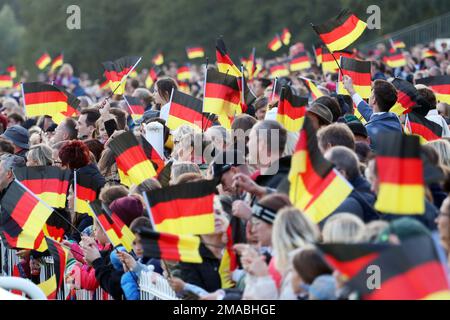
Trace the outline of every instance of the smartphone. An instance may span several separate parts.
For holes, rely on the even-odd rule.
[[[110,119],[110,120],[105,121],[104,125],[105,127],[105,129],[108,135],[108,137],[111,137],[115,130],[117,130],[117,125],[115,120],[114,119]]]

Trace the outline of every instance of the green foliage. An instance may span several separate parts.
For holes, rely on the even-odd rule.
[[[185,46],[199,45],[204,47],[211,63],[215,61],[215,39],[222,34],[236,64],[240,56],[249,56],[252,47],[256,47],[257,56],[271,57],[288,51],[285,46],[275,54],[267,50],[267,43],[286,26],[291,30],[293,42],[303,41],[308,48],[318,39],[310,26],[311,22],[318,24],[338,13],[341,8],[348,7],[364,20],[368,17],[366,10],[369,5],[377,4],[381,7],[382,30],[366,31],[361,40],[362,42],[447,12],[448,8],[447,0],[413,0],[409,1],[389,0],[378,1],[370,0],[316,0],[312,1],[230,0],[129,0],[125,1],[111,0],[4,0],[0,13],[0,33],[2,37],[2,45],[0,51],[1,64],[16,63],[19,69],[27,68],[33,75],[38,71],[34,64],[35,60],[46,50],[52,57],[64,51],[65,60],[73,64],[77,72],[88,72],[97,78],[102,72],[100,62],[115,59],[124,55],[140,55],[144,57],[141,67],[149,66],[153,55],[162,49],[166,60],[186,61]],[[77,4],[81,9],[81,30],[68,30],[66,26],[67,13],[66,8],[72,4]]]

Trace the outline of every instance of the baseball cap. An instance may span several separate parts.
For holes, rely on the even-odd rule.
[[[213,161],[212,168],[214,178],[220,179],[224,173],[230,170],[233,166],[236,167],[245,164],[245,157],[244,153],[235,149],[231,149],[233,150],[228,150],[220,152],[215,157]]]

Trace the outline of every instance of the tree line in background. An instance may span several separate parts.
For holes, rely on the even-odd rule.
[[[149,67],[153,55],[162,50],[166,60],[186,61],[185,46],[203,46],[211,63],[215,62],[214,50],[215,40],[219,35],[223,35],[229,50],[234,58],[249,56],[252,47],[256,47],[257,56],[269,58],[288,52],[287,46],[274,54],[267,49],[267,43],[285,27],[289,28],[292,34],[291,44],[302,40],[308,48],[319,39],[310,26],[311,21],[317,24],[338,14],[341,8],[347,7],[363,20],[367,20],[366,8],[374,3],[381,7],[381,30],[368,30],[358,42],[362,42],[448,12],[448,0],[412,0],[408,1],[390,0],[377,1],[369,0],[316,0],[312,1],[228,0],[129,0],[125,1],[105,0],[0,0],[0,32],[1,38],[0,61],[0,70],[11,64],[15,64],[20,72],[25,68],[35,75],[38,71],[34,64],[35,60],[47,50],[53,57],[63,51],[66,61],[72,64],[77,72],[87,72],[94,77],[99,77],[103,71],[99,62],[115,59],[125,55],[139,55],[144,57],[141,67]],[[81,8],[81,30],[69,30],[66,25],[67,16],[66,8],[74,3]]]

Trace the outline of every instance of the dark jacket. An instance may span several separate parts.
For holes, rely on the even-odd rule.
[[[104,186],[106,181],[102,174],[100,172],[96,164],[95,163],[91,163],[79,169],[78,168],[77,172],[91,176],[93,180],[94,179],[98,181],[100,188]]]
[[[256,177],[255,181],[258,185],[271,188],[276,189],[279,185],[288,175],[290,170],[291,162],[291,156],[280,158],[280,159],[272,164],[269,172],[273,169],[274,174],[268,175],[260,175]]]
[[[400,122],[396,114],[389,112],[380,113],[374,114],[373,111],[368,104],[364,100],[357,105],[358,110],[367,122],[365,125],[369,135],[371,143],[371,149],[376,151],[377,139],[380,134],[392,132],[396,132],[401,133],[402,129]]]
[[[438,215],[439,215],[439,212],[436,207],[427,200],[425,200],[425,213],[421,215],[420,214],[412,215],[387,214],[383,214],[381,215],[384,220],[388,221],[392,221],[399,218],[407,217],[415,219],[422,223],[425,226],[431,231],[437,230],[437,226],[435,220]]]
[[[332,215],[339,213],[350,213],[354,214],[360,218],[366,223],[380,218],[379,215],[373,208],[376,198],[375,194],[371,191],[369,182],[360,175],[353,180],[349,181],[355,189],[351,193],[337,209],[326,219],[321,222],[321,226]]]
[[[110,261],[110,251],[101,251],[101,257],[96,259],[92,264],[95,271],[95,276],[101,287],[103,289],[108,293],[116,300],[123,300],[123,293],[121,285],[121,278],[124,273],[123,271],[117,270],[113,266]]]
[[[219,273],[220,260],[202,243],[199,250],[201,255],[203,259],[203,263],[185,263],[183,262],[178,265],[179,276],[184,282],[192,284],[200,287],[209,292],[213,292],[221,288],[221,279]]]

